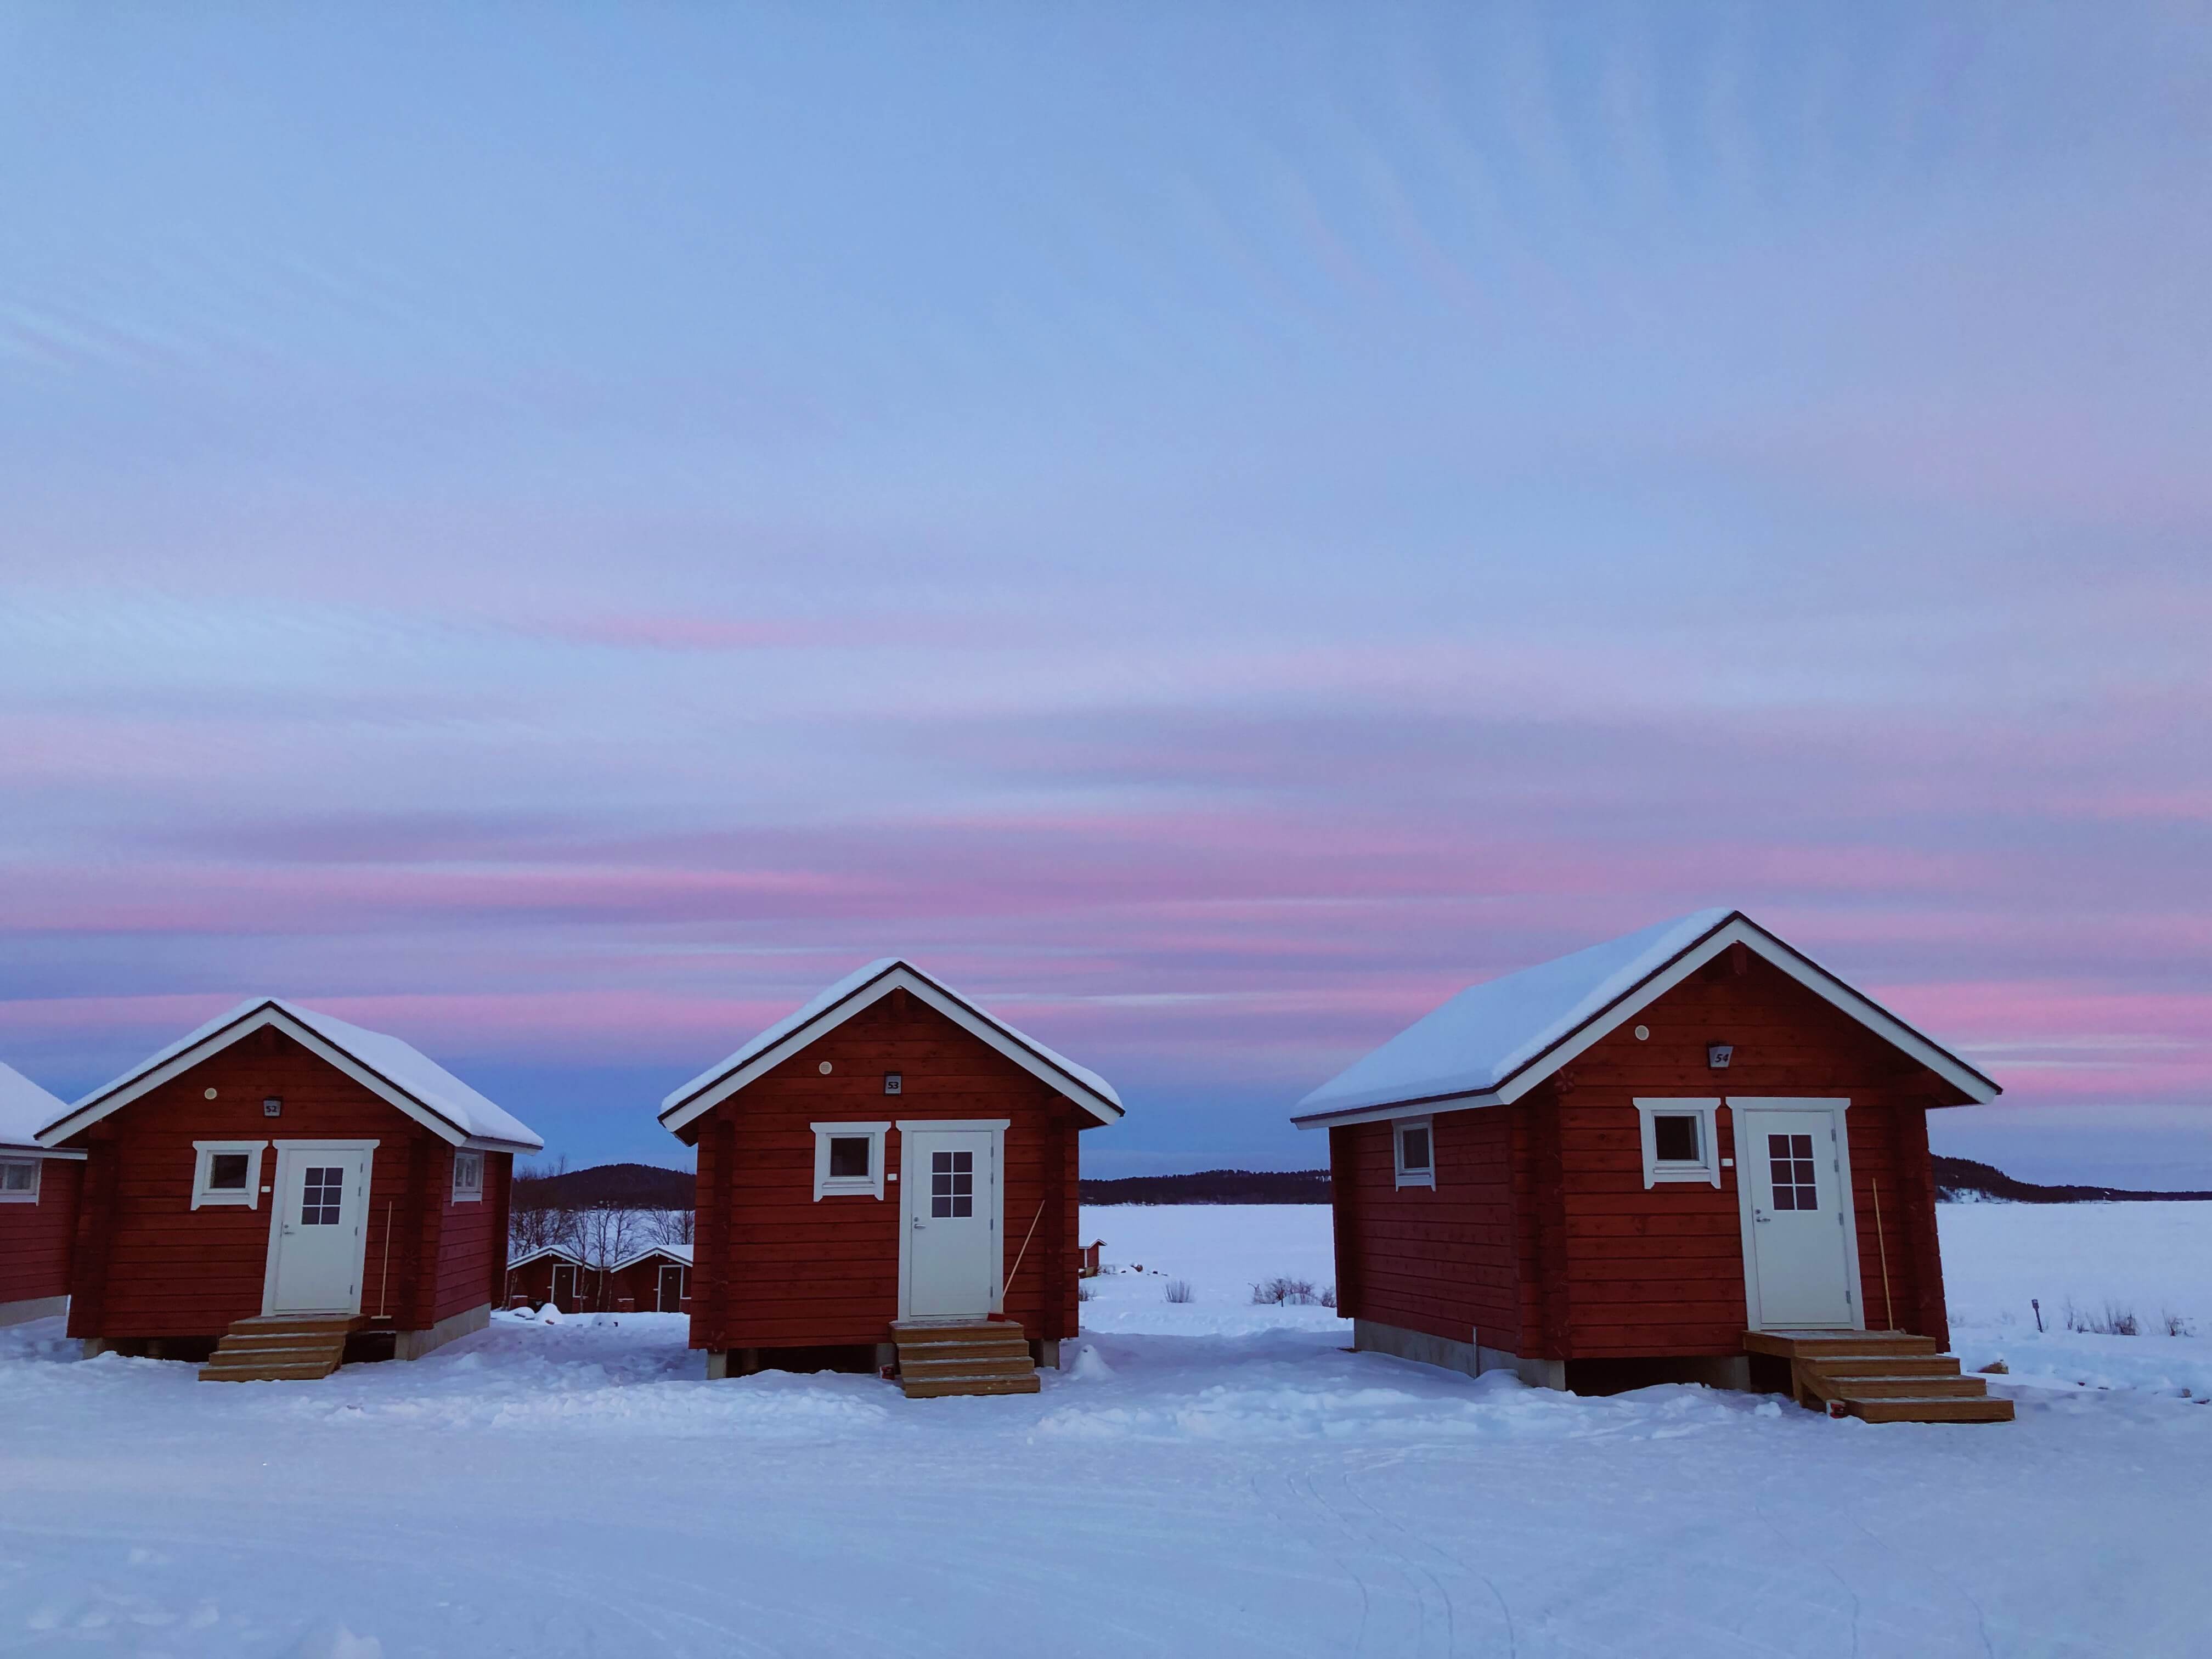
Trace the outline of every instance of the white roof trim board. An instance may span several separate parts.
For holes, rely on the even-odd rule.
[[[1980,1103],[2001,1093],[1998,1085],[1735,910],[1708,909],[1471,988],[1449,1000],[1304,1098],[1292,1121],[1302,1129],[1382,1120],[1415,1108],[1432,1111],[1511,1103],[1734,945],[1741,944]]]
[[[256,1030],[276,1027],[453,1146],[483,1150],[538,1152],[543,1139],[515,1118],[400,1039],[367,1030],[288,1001],[265,999],[246,1001],[155,1054],[118,1079],[79,1101],[37,1132],[40,1143],[53,1146]]]
[[[615,1262],[610,1271],[618,1273],[656,1255],[662,1255],[687,1267],[694,1266],[694,1245],[690,1243],[664,1243],[647,1246],[634,1251]]]
[[[673,1133],[684,1127],[799,1050],[895,990],[905,990],[1011,1060],[1104,1123],[1117,1121],[1125,1113],[1117,1094],[1104,1079],[988,1014],[967,1000],[898,958],[881,958],[848,975],[666,1097],[659,1120]]]
[[[67,1109],[63,1101],[4,1063],[0,1063],[0,1152],[33,1158],[82,1158],[86,1154],[74,1150],[52,1151],[40,1145],[36,1137],[40,1127]]]
[[[540,1247],[508,1261],[508,1271],[512,1272],[532,1263],[549,1257],[580,1267],[585,1265],[580,1255],[564,1246],[550,1245]]]

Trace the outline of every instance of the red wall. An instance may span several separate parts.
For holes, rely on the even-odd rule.
[[[249,1035],[71,1139],[90,1152],[78,1220],[70,1334],[121,1338],[214,1335],[261,1310],[272,1194],[259,1194],[256,1206],[191,1206],[196,1139],[375,1139],[361,1302],[371,1328],[419,1329],[497,1297],[503,1279],[509,1154],[487,1153],[484,1200],[459,1206],[451,1201],[451,1146],[374,1094],[278,1032],[265,1029]],[[257,1186],[273,1185],[276,1152],[263,1150]],[[270,1095],[284,1100],[280,1118],[264,1118],[260,1102]]]
[[[1004,1262],[1011,1267],[1034,1218],[1042,1216],[1006,1298],[1006,1310],[1034,1339],[1073,1336],[1077,1329],[1078,1129],[1094,1121],[1019,1066],[926,1006],[896,990],[686,1127],[699,1149],[691,1346],[712,1349],[860,1345],[887,1341],[897,1310],[901,1207],[896,1183],[886,1183],[884,1197],[813,1198],[814,1121],[870,1121],[931,1118],[1007,1118],[1003,1177]],[[900,1170],[900,1136],[895,1128],[885,1136],[886,1170]],[[884,1096],[883,1075],[902,1073],[902,1094]]]
[[[0,1304],[52,1297],[67,1293],[83,1164],[73,1159],[41,1158],[38,1202],[0,1204]]]
[[[1747,1318],[1736,1170],[1723,1169],[1720,1188],[1684,1182],[1644,1187],[1637,1096],[1834,1096],[1849,1097],[1848,1127],[1866,1322],[1948,1339],[1925,1126],[1927,1107],[1960,1099],[1936,1077],[1763,961],[1746,951],[1718,959],[1573,1060],[1562,1074],[1511,1107],[1480,1109],[1435,1117],[1437,1188],[1394,1190],[1390,1125],[1362,1125],[1331,1132],[1339,1216],[1340,1306],[1358,1316],[1533,1357],[1560,1358],[1737,1353]],[[1705,1051],[1712,1042],[1735,1045],[1729,1069],[1711,1070]],[[1735,1157],[1729,1112],[1718,1116],[1720,1156]],[[1880,1183],[1882,1225],[1875,1222],[1875,1183]]]

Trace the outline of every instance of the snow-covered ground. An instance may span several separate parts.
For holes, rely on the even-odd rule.
[[[201,1386],[185,1364],[74,1357],[52,1320],[0,1332],[0,1654],[270,1655],[395,1659],[403,1655],[1125,1654],[2203,1654],[2212,1615],[2203,1536],[2212,1455],[2212,1340],[2035,1333],[2027,1297],[2212,1322],[2212,1206],[1985,1207],[1947,1209],[1942,1218],[1963,1352],[2008,1359],[2020,1421],[1996,1429],[1830,1422],[1772,1401],[1675,1387],[1587,1401],[1340,1352],[1347,1329],[1322,1307],[1254,1308],[1249,1285],[1275,1274],[1329,1282],[1328,1213],[1321,1208],[1109,1208],[1084,1217],[1122,1272],[1097,1281],[1083,1341],[1036,1397],[912,1401],[869,1377],[779,1376],[711,1384],[669,1316],[543,1322],[510,1318],[416,1364],[352,1367],[319,1384]],[[1191,1303],[1165,1301],[1169,1279],[1189,1282]]]

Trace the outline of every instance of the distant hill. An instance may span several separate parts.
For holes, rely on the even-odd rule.
[[[517,1173],[512,1201],[517,1207],[688,1209],[695,1205],[695,1176],[692,1172],[632,1163],[622,1163],[573,1170],[557,1168],[540,1174]]]
[[[1079,1181],[1079,1200],[1085,1205],[1176,1205],[1328,1204],[1332,1199],[1328,1170],[1279,1171],[1217,1170],[1189,1174]],[[694,1205],[695,1177],[691,1173],[629,1162],[573,1170],[561,1169],[515,1178],[514,1203],[520,1206],[682,1209]],[[1987,1164],[1938,1155],[1932,1159],[1938,1198],[1945,1201],[1991,1200],[2038,1204],[2124,1201],[2212,1201],[2212,1191],[2148,1192],[2085,1185],[2042,1185],[2017,1179]]]
[[[1931,1158],[1939,1200],[1948,1201],[1989,1200],[2021,1203],[2048,1204],[2119,1201],[2212,1201],[2212,1191],[2150,1192],[2082,1185],[2041,1185],[2016,1179],[1989,1164],[1972,1160],[1938,1155]]]
[[[1192,1174],[1079,1181],[1080,1202],[1094,1206],[1131,1204],[1170,1205],[1180,1204],[1328,1204],[1332,1198],[1328,1170],[1259,1171],[1218,1170]]]

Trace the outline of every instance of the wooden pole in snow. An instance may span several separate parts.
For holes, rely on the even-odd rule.
[[[1886,1252],[1886,1239],[1884,1235],[1880,1200],[1878,1178],[1870,1177],[1877,1229],[1878,1250],[1880,1256],[1885,1300],[1885,1312],[1887,1328],[1893,1330],[1897,1328],[1894,1319]]]
[[[1042,1200],[1014,1263],[1003,1281],[1000,1293],[1001,1310],[1003,1315],[1005,1296],[1017,1273],[1049,1199]]]

